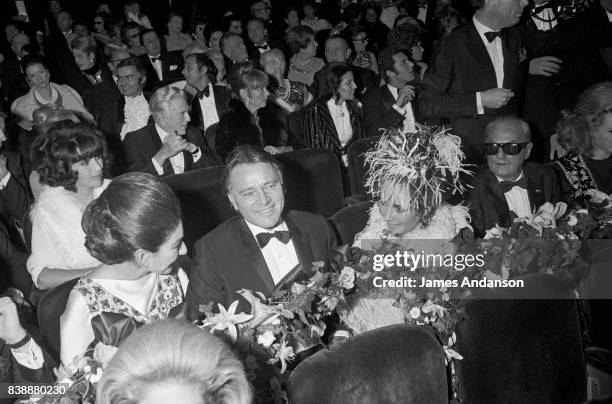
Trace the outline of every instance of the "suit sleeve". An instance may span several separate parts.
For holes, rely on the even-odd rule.
[[[218,271],[214,255],[210,251],[209,247],[204,240],[199,240],[195,246],[195,250],[197,266],[192,270],[186,295],[187,309],[187,317],[191,320],[197,320],[203,316],[199,309],[199,305],[207,305],[209,302],[227,304],[228,295],[222,278]]]
[[[215,141],[215,149],[218,155],[223,159],[233,150],[235,141],[231,123],[230,122],[234,115],[229,112],[221,117],[218,128]]]
[[[129,133],[124,140],[123,144],[124,148],[129,172],[142,172],[151,174],[155,176],[160,176],[150,158],[146,159],[140,152],[138,145],[137,139],[134,138],[134,135],[130,136]]]
[[[200,131],[195,128],[191,128],[187,134],[189,141],[195,144],[199,148],[202,155],[199,160],[195,164],[195,168],[203,168],[217,166],[222,165],[222,163],[217,155],[209,148]]]
[[[376,136],[380,134],[379,129],[384,128],[396,127],[402,122],[403,116],[393,108],[386,110],[380,98],[381,94],[377,91],[370,92],[367,92],[364,98],[363,103],[365,130],[368,137]]]
[[[15,168],[10,167],[10,177],[5,188],[0,189],[0,215],[12,222],[16,220],[22,221],[21,220],[27,212],[32,201],[28,191],[25,185],[19,179],[24,178],[22,173],[14,172]],[[21,169],[20,164],[18,169]]]
[[[467,200],[468,207],[471,219],[470,223],[473,229],[474,236],[478,238],[483,237],[485,233],[484,225],[484,211],[479,193],[479,192],[476,188],[478,184],[474,184],[474,189],[471,190],[468,195]]]
[[[453,81],[459,79],[455,64],[455,54],[456,50],[450,49],[451,45],[446,41],[442,41],[440,48],[436,51],[432,57],[432,62],[426,72],[423,82],[423,88],[418,97],[418,104],[421,114],[430,118],[458,118],[477,115],[476,93],[462,94],[457,94],[452,91]]]

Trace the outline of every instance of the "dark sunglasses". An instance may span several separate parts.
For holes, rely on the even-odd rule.
[[[521,143],[484,143],[484,150],[485,154],[489,155],[493,155],[497,154],[500,147],[501,147],[505,155],[515,155],[521,152],[530,142],[523,142]]]

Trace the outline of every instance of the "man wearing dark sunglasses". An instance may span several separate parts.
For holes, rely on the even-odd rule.
[[[487,163],[475,177],[467,198],[472,219],[471,224],[477,237],[483,236],[486,231],[496,225],[509,227],[515,217],[527,217],[545,202],[555,203],[561,200],[561,191],[556,173],[552,168],[538,164],[526,162],[532,150],[531,134],[528,124],[519,118],[511,117],[503,117],[490,122],[486,128],[483,149]]]

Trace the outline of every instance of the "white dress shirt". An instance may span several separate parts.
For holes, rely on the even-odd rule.
[[[539,31],[547,31],[553,29],[557,24],[557,20],[556,16],[551,7],[547,7],[534,16],[532,14],[531,18]]]
[[[154,62],[152,61],[152,57],[148,55],[151,64],[152,64],[159,80],[163,80],[163,71],[162,67],[161,58],[160,60],[161,54],[157,56],[157,60]]]
[[[214,124],[219,123],[219,117],[217,112],[215,99],[212,82],[208,84],[209,91],[209,96],[207,97],[204,95],[199,101],[200,106],[202,113],[202,117],[204,125],[204,128],[207,128]]]
[[[497,84],[497,88],[503,88],[504,76],[504,59],[503,55],[502,42],[500,37],[497,37],[490,43],[484,34],[488,32],[495,32],[495,31],[484,25],[477,20],[476,16],[473,16],[473,22],[483,42],[490,57],[495,73]],[[476,94],[478,114],[484,114],[484,109],[481,98],[481,93],[477,92]]]
[[[261,248],[262,253],[275,285],[278,283],[300,263],[297,254],[292,238],[286,245],[274,237],[268,243],[262,250]],[[271,230],[265,229],[250,223],[245,219],[245,223],[255,238],[257,234],[264,233],[271,233],[275,231],[289,231],[285,221]]]
[[[410,132],[416,132],[416,122],[414,116],[413,110],[410,101],[402,108],[393,103],[393,108],[398,112],[404,116],[404,129]],[[391,93],[396,102],[398,98],[398,89],[388,84],[387,87]]]
[[[337,105],[334,98],[331,98],[327,103],[328,110],[329,110],[335,127],[338,134],[338,137],[342,147],[344,148],[348,142],[352,139],[353,135],[352,126],[350,120],[350,114],[344,101],[341,105]],[[342,154],[342,159],[345,166],[348,166],[348,160],[346,154]]]
[[[514,212],[519,218],[529,217],[531,215],[531,211],[529,197],[527,190],[518,186],[514,186],[510,191],[504,193],[505,198],[508,204],[509,210]],[[517,177],[515,181],[517,181],[523,178],[524,174],[522,171],[521,174]],[[501,178],[497,177],[499,182],[503,181]]]
[[[175,174],[180,174],[185,172],[185,162],[184,157],[182,152],[180,152],[175,155],[169,158],[173,168]],[[155,125],[156,130],[163,144],[165,138],[171,135],[156,124]],[[154,157],[152,160],[153,164],[160,176],[164,175],[164,170],[162,166],[158,164]],[[193,154],[193,159],[194,163],[200,160],[202,154],[200,149],[198,148],[197,152]]]
[[[607,10],[606,11],[607,17],[609,22],[612,22],[612,12],[611,12]]]

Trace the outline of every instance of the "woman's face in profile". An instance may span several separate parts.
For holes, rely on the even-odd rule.
[[[78,176],[76,184],[76,189],[85,188],[96,188],[101,186],[103,181],[103,170],[104,166],[101,158],[91,158],[91,159],[80,161],[72,164],[71,169],[76,172]]]
[[[409,232],[413,231],[418,225],[420,221],[419,217],[410,211],[390,201],[379,201],[377,204],[379,211],[385,223],[385,229],[389,231],[393,237],[400,237]]]
[[[601,123],[597,129],[593,134],[593,138],[595,145],[607,152],[612,152],[612,113],[607,113],[604,117]]]
[[[345,101],[348,100],[353,100],[355,97],[356,84],[355,83],[353,74],[350,70],[342,76],[338,89],[338,94],[341,100]]]
[[[188,252],[183,241],[183,227],[182,222],[180,222],[176,229],[172,232],[168,238],[159,248],[157,252],[150,252],[149,271],[158,274],[169,274],[172,270],[172,266],[177,260],[179,255],[184,255]],[[158,402],[165,402],[163,401],[155,401]]]
[[[149,386],[145,391],[144,396],[138,402],[138,404],[164,404],[168,403],[183,404],[204,404],[203,394],[199,389],[189,385],[183,384],[178,384],[175,382],[169,382]]]
[[[269,96],[269,91],[264,87],[259,88],[255,88],[250,91],[250,97],[249,101],[251,106],[257,108],[257,109],[265,107]]]

